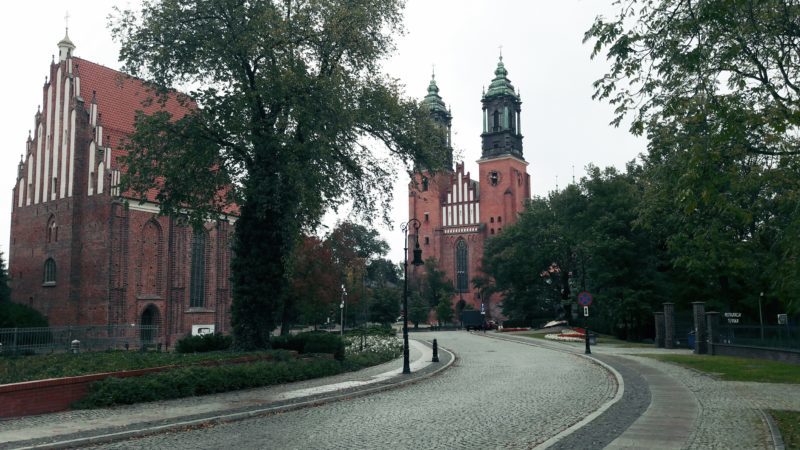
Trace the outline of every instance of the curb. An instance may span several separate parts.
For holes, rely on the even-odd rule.
[[[758,409],[759,413],[761,414],[762,418],[767,425],[770,435],[772,439],[773,448],[776,450],[784,450],[786,447],[781,434],[778,426],[774,419],[769,412],[763,409]]]
[[[261,407],[233,413],[214,415],[188,420],[124,431],[43,443],[25,444],[23,440],[17,444],[22,446],[9,448],[18,450],[33,449],[50,449],[71,448],[79,446],[94,445],[118,441],[176,430],[183,430],[201,427],[205,425],[214,425],[298,410],[302,409],[369,395],[399,388],[419,382],[436,376],[452,366],[457,359],[455,354],[439,345],[439,351],[450,355],[449,361],[429,372],[424,372],[412,378],[406,378],[402,374],[395,377],[381,385],[361,389],[355,388],[351,391],[345,390],[327,395],[323,394],[318,397],[283,405]],[[429,345],[429,341],[418,340]]]

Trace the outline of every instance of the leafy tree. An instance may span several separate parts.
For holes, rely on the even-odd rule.
[[[399,266],[388,259],[382,258],[378,258],[370,262],[370,263],[367,267],[367,271],[366,275],[368,284],[373,287],[378,286],[385,286],[389,285],[396,286],[400,284],[401,279]]]
[[[620,14],[609,20],[599,17],[584,37],[595,42],[593,56],[604,53],[611,62],[609,71],[595,82],[595,97],[617,105],[616,125],[626,114],[633,113],[632,132],[648,134],[649,144],[643,167],[644,200],[638,222],[663,243],[677,281],[672,292],[681,300],[703,298],[723,307],[755,310],[761,291],[779,311],[799,312],[800,303],[792,293],[799,287],[800,251],[794,237],[800,226],[800,166],[797,159],[800,154],[800,87],[797,83],[800,68],[798,19],[800,4],[781,0],[755,0],[680,2],[661,0],[634,0],[620,4]]]
[[[593,166],[587,167],[588,176],[575,185],[571,185],[560,192],[552,192],[549,197],[533,199],[516,224],[506,227],[502,233],[488,242],[483,261],[484,270],[495,279],[494,288],[504,293],[503,312],[512,319],[530,323],[537,319],[560,317],[566,318],[577,300],[577,293],[585,289],[594,295],[592,326],[607,332],[614,332],[623,337],[638,337],[648,330],[652,310],[669,297],[664,286],[669,277],[661,272],[665,258],[657,240],[647,230],[635,226],[641,195],[640,169],[630,164],[627,173],[620,174],[613,167],[602,170]]]
[[[303,323],[318,325],[322,323],[331,316],[333,310],[337,307],[341,291],[339,279],[335,272],[330,269],[334,264],[332,255],[327,247],[317,237],[306,237],[296,249],[293,260],[292,281],[292,288],[287,294],[284,301],[284,312],[282,320],[282,334],[288,334],[292,322],[297,318],[301,319]]]
[[[10,288],[8,282],[8,275],[5,263],[2,252],[0,252],[0,303],[10,302]]]
[[[427,321],[430,312],[432,308],[429,304],[417,291],[411,293],[410,291],[408,320],[414,324],[414,328],[418,328],[419,324]]]
[[[305,2],[266,0],[200,0],[188,3],[176,0],[144,1],[141,12],[118,11],[112,21],[112,33],[121,43],[120,57],[127,72],[153,83],[156,101],[163,101],[170,88],[184,87],[189,98],[177,97],[191,109],[182,118],[163,112],[137,118],[135,132],[127,138],[123,187],[143,197],[149,189],[157,188],[161,213],[176,214],[186,210],[195,223],[217,218],[231,201],[239,205],[234,247],[232,323],[237,345],[246,348],[268,345],[269,332],[280,318],[282,301],[291,284],[286,270],[302,231],[314,229],[325,212],[348,201],[366,217],[378,216],[379,209],[388,218],[394,162],[434,169],[446,162],[440,131],[417,102],[402,97],[399,83],[381,74],[379,64],[393,49],[392,38],[402,27],[402,0],[316,0]],[[387,147],[391,161],[371,151],[373,142]]]
[[[401,289],[394,287],[380,287],[373,290],[373,299],[370,310],[370,320],[379,323],[386,325],[393,323],[400,313]]]
[[[389,247],[376,230],[367,226],[346,221],[338,223],[325,239],[325,244],[333,256],[335,263],[334,267],[346,289],[347,293],[345,315],[346,323],[366,322],[369,317],[369,310],[372,299],[367,287],[370,269],[368,268],[388,252]]]
[[[424,272],[419,280],[419,285],[422,297],[427,300],[430,307],[435,308],[445,299],[449,303],[455,291],[452,282],[448,279],[445,272],[439,269],[438,262],[435,258],[428,258],[423,264]]]
[[[800,135],[785,132],[800,127],[800,57],[796,50],[800,45],[800,3],[784,0],[738,0],[730,1],[708,0],[691,2],[668,0],[618,0],[619,12],[611,18],[598,17],[584,36],[585,41],[594,41],[593,57],[604,53],[611,69],[594,83],[596,98],[608,100],[617,107],[616,125],[630,111],[636,111],[631,130],[639,134],[649,125],[684,110],[683,102],[688,98],[700,96],[706,99],[708,108],[725,122],[736,122],[745,132],[745,150],[752,153],[769,154],[799,154]]]
[[[449,298],[442,298],[436,308],[437,319],[440,325],[452,323],[454,318],[454,313],[453,306]]]
[[[29,306],[8,301],[9,302],[0,302],[0,328],[11,328],[48,327],[48,320],[37,310]]]

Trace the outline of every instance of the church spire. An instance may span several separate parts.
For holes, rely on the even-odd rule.
[[[445,140],[445,144],[448,151],[448,155],[445,169],[452,169],[452,157],[451,130],[452,116],[450,112],[439,94],[439,89],[435,79],[435,73],[432,73],[431,80],[428,87],[428,93],[422,101],[420,105],[428,110],[432,119],[444,129],[446,133]]]
[[[482,95],[483,113],[482,153],[481,159],[485,159],[510,155],[524,160],[522,152],[522,137],[520,129],[521,98],[507,76],[508,72],[503,62],[503,58],[501,53],[490,85],[487,91]]]

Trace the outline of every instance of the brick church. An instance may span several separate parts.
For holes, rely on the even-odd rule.
[[[13,192],[9,270],[13,301],[32,306],[45,315],[51,325],[155,325],[159,328],[144,338],[173,346],[177,339],[195,330],[229,332],[231,295],[229,283],[233,219],[227,214],[197,230],[180,219],[160,216],[153,191],[144,203],[119,190],[120,166],[117,159],[125,153],[121,143],[133,129],[136,110],[153,113],[163,107],[177,118],[188,112],[173,96],[163,105],[146,101],[150,95],[141,81],[114,70],[73,55],[75,46],[66,35],[58,44],[58,59],[52,61],[42,91],[44,101],[35,115],[33,133],[28,135]]]
[[[489,88],[482,96],[483,129],[481,134],[482,154],[478,162],[478,177],[474,180],[461,162],[443,172],[418,174],[409,186],[409,217],[418,219],[421,223],[418,239],[425,258],[434,257],[455,288],[454,304],[470,304],[476,309],[484,308],[490,317],[500,317],[498,306],[499,296],[483,299],[471,280],[481,273],[481,261],[486,240],[502,232],[503,227],[515,222],[531,195],[530,177],[527,171],[527,163],[523,157],[520,113],[521,99],[508,78],[501,56]],[[441,97],[436,82],[432,79],[423,103],[429,110],[434,120],[447,130],[447,144],[450,148],[450,130],[452,118]]]

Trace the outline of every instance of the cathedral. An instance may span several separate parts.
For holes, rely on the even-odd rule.
[[[229,331],[231,298],[229,278],[235,211],[221,211],[219,219],[195,230],[182,219],[160,216],[155,191],[149,192],[145,203],[118,188],[121,174],[118,158],[125,155],[124,140],[134,129],[135,113],[142,110],[149,115],[163,108],[177,118],[189,112],[172,94],[165,104],[146,101],[151,96],[141,80],[73,55],[75,47],[67,35],[58,44],[58,59],[53,58],[42,89],[43,103],[34,116],[33,133],[28,135],[13,191],[9,266],[12,300],[35,308],[47,317],[50,325],[144,325],[149,331],[141,338],[170,346],[190,332]]]
[[[531,195],[530,177],[523,154],[520,124],[521,98],[509,80],[501,56],[488,90],[484,92],[481,101],[482,105],[483,129],[481,135],[481,156],[478,162],[478,177],[474,180],[461,162],[444,171],[419,173],[409,185],[409,218],[416,218],[421,224],[417,237],[424,256],[436,258],[439,267],[452,282],[456,293],[452,300],[459,310],[468,305],[486,312],[489,317],[500,317],[497,305],[500,298],[496,295],[491,298],[481,298],[481,292],[473,283],[474,278],[481,275],[481,261],[486,240],[502,232],[503,227],[514,223]],[[430,111],[434,120],[446,130],[447,146],[452,150],[450,139],[451,115],[440,95],[438,86],[432,77],[423,105]]]

